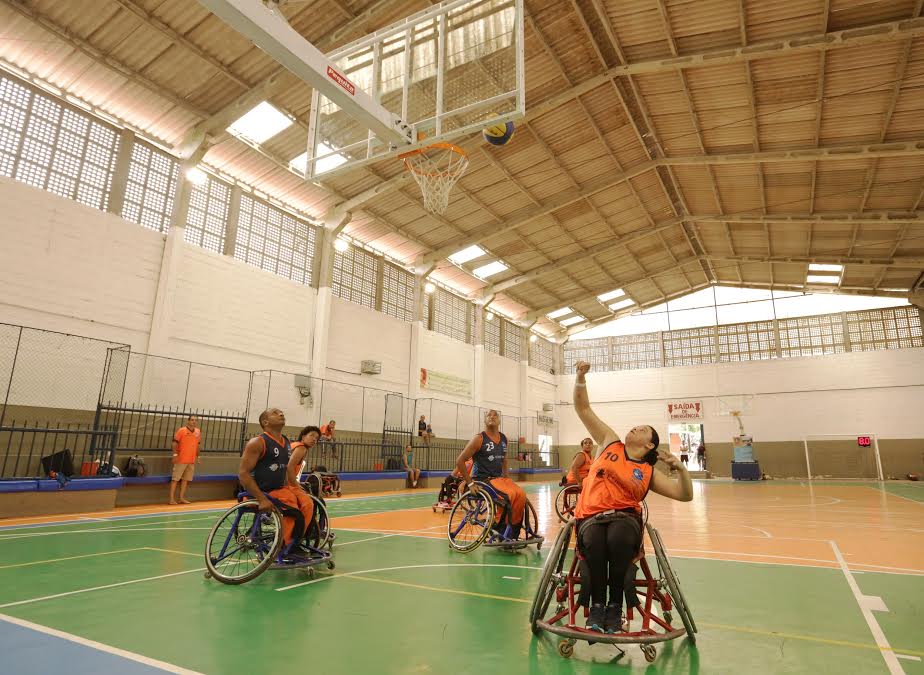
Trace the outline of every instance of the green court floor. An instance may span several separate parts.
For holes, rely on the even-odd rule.
[[[527,626],[527,614],[548,545],[541,551],[513,554],[482,548],[467,556],[450,551],[444,538],[396,535],[393,531],[338,531],[335,572],[321,572],[313,581],[296,571],[270,571],[244,586],[226,586],[203,578],[203,543],[217,511],[99,520],[0,530],[0,614],[177,666],[175,672],[230,673],[302,670],[314,673],[616,673],[634,671],[673,673],[890,673],[841,569],[674,557],[673,562],[701,630],[695,648],[684,639],[658,646],[658,658],[650,665],[636,646],[617,660],[614,647],[579,643],[571,660],[559,657],[553,637],[535,638]],[[924,576],[865,572],[854,576],[862,594],[881,597],[889,611],[875,614],[905,673],[924,673]],[[334,501],[330,506],[333,517],[430,509],[433,493]],[[9,623],[0,620],[0,647],[10,673],[37,673],[35,653],[15,640]],[[539,505],[554,497],[554,485],[530,486],[530,497]]]

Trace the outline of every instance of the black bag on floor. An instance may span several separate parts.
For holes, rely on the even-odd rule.
[[[41,459],[41,464],[46,476],[50,476],[53,471],[59,474],[69,477],[74,475],[74,469],[73,456],[70,449],[64,449],[64,450],[54,453]]]
[[[130,456],[125,464],[124,475],[127,477],[143,477],[146,473],[146,469],[144,459],[137,455]]]

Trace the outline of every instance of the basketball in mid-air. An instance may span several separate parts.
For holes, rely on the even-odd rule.
[[[515,130],[515,124],[511,121],[487,127],[483,130],[483,135],[486,141],[491,144],[497,146],[502,146],[507,144],[513,137]]]

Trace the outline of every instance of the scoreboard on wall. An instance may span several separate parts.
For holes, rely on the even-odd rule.
[[[872,445],[870,436],[857,436],[857,443],[859,447],[869,447]]]

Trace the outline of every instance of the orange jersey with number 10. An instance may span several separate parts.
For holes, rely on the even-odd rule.
[[[575,518],[581,519],[603,512],[613,510],[634,509],[640,512],[640,504],[647,494],[655,468],[646,462],[628,458],[623,442],[614,442],[607,446],[591,464],[588,476],[584,481],[582,490],[575,512]]]

